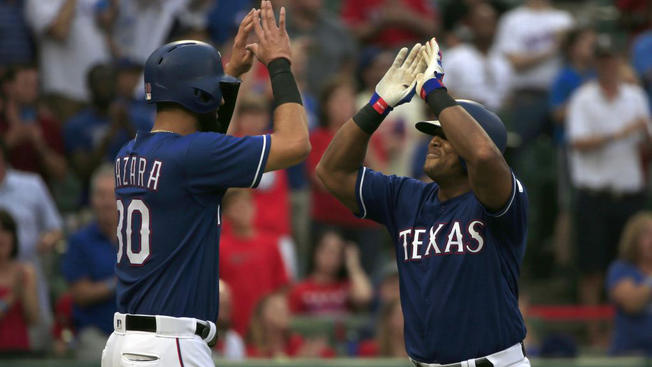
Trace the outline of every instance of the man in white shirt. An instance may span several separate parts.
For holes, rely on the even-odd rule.
[[[27,0],[25,8],[26,19],[36,35],[39,51],[41,76],[44,92],[48,94],[54,94],[73,101],[84,102],[88,100],[88,94],[85,82],[86,73],[92,65],[109,60],[109,52],[105,34],[98,23],[98,15],[105,10],[100,7],[101,0]]]
[[[471,99],[483,104],[493,111],[499,111],[510,86],[511,68],[504,55],[496,52],[492,49],[496,25],[496,10],[487,3],[480,3],[471,8],[468,15],[469,25],[472,35],[471,42],[460,44],[446,51],[446,57],[442,59],[443,66],[447,73],[447,86],[449,93],[457,98]]]
[[[559,44],[563,34],[573,26],[573,20],[570,14],[564,11],[553,8],[549,0],[527,0],[524,4],[506,13],[499,22],[496,49],[507,57],[513,69],[514,73],[512,80],[513,112],[514,127],[521,138],[523,146],[528,146],[528,142],[537,137],[547,126],[548,121],[547,95],[549,88],[561,65],[561,56],[559,50]]]
[[[638,210],[642,209],[645,202],[645,182],[640,151],[642,145],[648,143],[650,123],[650,114],[645,93],[639,86],[623,83],[619,73],[621,61],[609,42],[596,46],[597,81],[587,82],[573,94],[569,103],[567,126],[570,149],[570,170],[572,182],[577,191],[576,211],[577,259],[582,275],[580,281],[579,297],[583,304],[595,304],[600,301],[603,275],[607,266],[615,257],[621,231],[627,219]]]
[[[40,317],[38,324],[30,329],[30,337],[31,347],[36,350],[44,350],[51,339],[49,330],[52,320],[47,279],[40,261],[40,255],[51,251],[56,243],[62,238],[62,220],[44,182],[38,175],[14,170],[8,166],[7,152],[4,143],[0,140],[0,207],[8,211],[17,223],[19,250],[18,256],[19,260],[32,264],[37,272]]]

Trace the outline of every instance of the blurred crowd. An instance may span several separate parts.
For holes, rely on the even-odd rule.
[[[652,3],[644,0],[599,1],[499,0],[274,0],[274,7],[286,6],[293,51],[292,67],[308,114],[312,148],[308,161],[284,171],[265,173],[258,188],[228,190],[221,214],[219,340],[214,354],[231,359],[250,357],[405,357],[398,275],[390,239],[379,225],[356,217],[326,191],[315,175],[315,167],[337,129],[367,102],[398,49],[436,36],[442,47],[445,82],[452,96],[479,101],[502,116],[509,130],[507,161],[527,187],[531,199],[527,254],[522,269],[522,293],[531,303],[584,305],[612,304],[616,312],[607,329],[589,322],[579,344],[595,345],[612,354],[652,354],[652,201],[649,162],[652,157]],[[191,38],[213,43],[227,62],[238,23],[256,3],[249,1],[187,0],[0,0],[0,356],[17,355],[73,356],[96,361],[113,327],[117,220],[112,159],[124,142],[153,125],[154,107],[144,103],[143,64],[151,52],[166,41]],[[394,110],[372,137],[365,164],[384,173],[426,178],[422,170],[428,139],[413,128],[414,122],[431,117],[422,104],[410,102]],[[243,79],[231,130],[233,135],[257,135],[269,131],[273,108],[266,68],[258,63]],[[530,328],[530,352],[544,354],[545,336]],[[325,319],[327,327],[313,327]]]

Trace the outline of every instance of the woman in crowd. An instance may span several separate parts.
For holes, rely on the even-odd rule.
[[[16,224],[10,214],[4,210],[0,210],[0,352],[15,352],[28,351],[30,347],[28,332],[28,326],[36,323],[39,318],[39,309],[36,285],[35,269],[30,265],[21,263],[16,260],[18,252],[17,233]]]
[[[295,285],[291,290],[289,297],[290,309],[294,313],[313,315],[330,315],[347,313],[353,309],[365,308],[369,303],[373,295],[372,287],[368,278],[360,264],[360,257],[358,248],[353,244],[347,244],[343,238],[336,231],[326,230],[318,238],[312,259],[312,270],[305,280]]]
[[[281,358],[286,357],[327,358],[335,356],[334,350],[328,346],[325,338],[305,339],[290,330],[290,315],[286,295],[279,292],[269,294],[260,300],[256,307],[250,324],[247,342],[247,356],[251,358]]]
[[[405,350],[404,333],[404,323],[400,300],[397,298],[390,301],[382,306],[377,326],[376,339],[361,342],[358,349],[358,356],[365,357],[407,358],[407,354]]]
[[[610,350],[610,354],[644,354],[652,357],[652,212],[639,212],[627,222],[619,246],[619,259],[613,262],[610,267],[607,278],[607,291],[610,298],[616,306],[616,313],[612,344]]]

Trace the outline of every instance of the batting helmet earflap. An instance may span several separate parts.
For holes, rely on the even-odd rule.
[[[501,119],[493,112],[489,110],[481,104],[474,101],[462,99],[457,99],[456,102],[462,107],[478,122],[500,151],[504,153],[507,143],[507,131]],[[437,119],[432,121],[421,121],[416,123],[416,128],[423,133],[430,135],[437,135],[442,129],[440,122]]]
[[[144,71],[145,90],[146,101],[151,103],[160,102],[176,102],[191,111],[202,114],[218,110],[222,100],[222,93],[220,87],[220,82],[232,79],[224,74],[220,53],[212,46],[203,42],[191,40],[184,40],[165,44],[153,52],[146,61]]]

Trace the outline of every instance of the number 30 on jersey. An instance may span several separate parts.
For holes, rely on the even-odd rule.
[[[122,200],[117,200],[117,208],[119,216],[117,231],[118,245],[117,262],[120,263],[123,255],[123,249],[125,245],[125,237],[126,239],[126,254],[131,265],[141,265],[150,257],[150,216],[149,209],[145,203],[139,199],[132,199],[125,211],[125,206]],[[134,218],[136,215],[140,215],[140,227],[138,236],[140,244],[138,252],[135,252],[132,241]],[[126,230],[123,237],[123,227]]]

